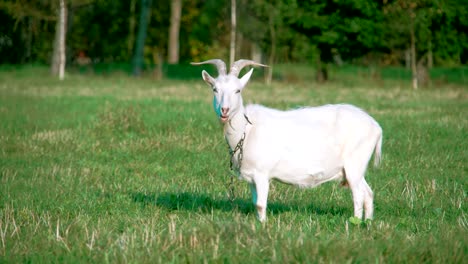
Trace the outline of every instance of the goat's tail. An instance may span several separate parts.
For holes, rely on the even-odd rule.
[[[379,135],[377,142],[375,146],[374,155],[374,167],[376,167],[380,164],[382,157],[382,141],[383,135],[382,137],[382,132],[380,132]]]

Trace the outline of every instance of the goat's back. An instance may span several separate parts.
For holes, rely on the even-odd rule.
[[[379,127],[378,123],[373,118],[360,108],[347,104],[343,104],[327,105],[315,107],[305,107],[284,111],[270,108],[256,104],[246,106],[246,112],[249,119],[253,122],[260,123],[271,122],[275,122],[275,120],[286,120],[304,125],[313,125],[318,124],[341,127],[350,125],[354,126],[359,124]],[[347,127],[348,130],[351,127]]]

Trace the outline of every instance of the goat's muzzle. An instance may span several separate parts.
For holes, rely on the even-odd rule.
[[[222,107],[221,109],[221,113],[220,118],[221,122],[226,123],[228,119],[229,115],[228,116],[229,108]]]

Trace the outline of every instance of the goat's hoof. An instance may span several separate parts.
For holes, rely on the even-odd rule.
[[[257,216],[258,221],[262,223],[264,223],[266,221],[266,217],[264,216]]]
[[[265,222],[266,218],[266,209],[263,207],[259,205],[256,206],[257,210],[257,219],[261,222]]]

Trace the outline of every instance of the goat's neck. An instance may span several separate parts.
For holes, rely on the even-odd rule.
[[[224,134],[227,141],[232,151],[233,150],[234,150],[236,146],[246,131],[246,127],[248,123],[248,121],[246,117],[245,116],[245,111],[243,107],[224,125]]]

